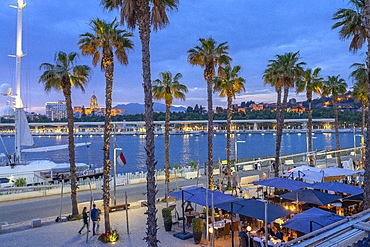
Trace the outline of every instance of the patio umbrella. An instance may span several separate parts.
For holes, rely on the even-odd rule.
[[[316,190],[311,190],[308,189],[304,190],[299,190],[286,193],[287,194],[280,195],[281,198],[283,198],[291,200],[297,200],[297,195],[298,197],[298,201],[300,201],[317,205],[326,205],[337,200],[341,198],[340,196],[330,194],[321,192]]]
[[[363,192],[363,189],[355,186],[338,182],[334,181],[335,182],[325,182],[314,184],[310,187],[317,189],[328,190],[332,191],[337,192],[352,194],[358,194]]]
[[[172,192],[168,195],[180,199],[183,197],[184,201],[189,201],[195,203],[199,205],[206,206],[206,189],[202,187],[192,187]],[[236,198],[232,196],[227,194],[224,194],[218,191],[213,191],[209,190],[208,197],[208,199],[209,203],[212,199],[212,194],[213,192],[214,200],[214,204],[219,203],[230,201],[235,199]]]
[[[346,218],[333,213],[332,213],[316,208],[312,208],[294,216],[289,220],[282,225],[282,226],[301,232],[305,233],[305,234],[316,230]]]
[[[277,177],[278,178],[269,178],[265,180],[261,180],[253,182],[253,184],[258,185],[260,185],[272,187],[289,190],[296,190],[307,187],[310,185],[307,183],[296,180],[289,179],[285,178],[281,178]]]
[[[232,201],[216,204],[214,206],[231,212],[236,213],[247,216],[253,218],[265,221],[265,202],[258,200],[252,199],[248,199],[234,198],[234,200]],[[282,207],[272,204],[268,203],[267,208],[267,222],[269,223],[279,218],[284,217],[292,213]]]

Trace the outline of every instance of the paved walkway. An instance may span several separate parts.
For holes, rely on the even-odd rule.
[[[78,231],[82,225],[82,220],[76,221],[55,223],[55,217],[42,219],[42,223],[41,227],[31,228],[30,222],[24,222],[10,225],[5,227],[0,233],[0,246],[8,246],[27,247],[31,246],[36,247],[40,246],[44,247],[49,246],[55,247],[68,246],[110,246],[98,240],[98,235],[94,236],[89,235],[88,241],[86,244],[86,227],[82,235],[78,234]],[[112,229],[116,229],[120,233],[120,238],[114,246],[121,246],[140,247],[147,246],[143,239],[146,235],[146,219],[147,215],[144,214],[146,207],[138,207],[129,209],[130,234],[127,235],[125,211],[112,212],[110,215]],[[199,246],[194,244],[193,238],[186,240],[181,240],[173,236],[173,233],[181,231],[182,225],[175,225],[172,232],[165,232],[161,213],[161,209],[166,205],[160,202],[157,206],[158,211],[157,215],[158,219],[158,234],[159,246]],[[231,240],[228,236],[226,240],[222,238],[215,241],[215,246],[231,246]],[[100,223],[100,232],[104,230],[104,219]],[[235,246],[238,246],[238,238],[235,234]],[[200,246],[205,245],[205,240],[203,239]],[[186,230],[190,231],[193,229],[187,227]],[[178,209],[180,203],[178,202]]]

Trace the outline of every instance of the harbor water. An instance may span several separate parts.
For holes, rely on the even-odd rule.
[[[170,135],[170,162],[171,168],[176,162],[180,166],[187,166],[192,160],[201,164],[207,161],[207,135],[180,134],[182,135]],[[275,155],[275,143],[276,135],[270,132],[260,132],[258,133],[241,133],[236,135],[232,135],[231,144],[231,151],[232,159],[235,159],[235,140],[237,140],[237,152],[238,160],[249,158],[257,158]],[[142,171],[146,171],[145,160],[146,160],[145,145],[145,135],[117,135],[116,147],[121,149],[128,163],[124,167],[117,165],[117,172],[121,173]],[[76,148],[76,162],[91,164],[98,166],[103,165],[103,137],[99,135],[93,136],[75,136],[75,143],[90,142],[91,145]],[[306,133],[284,133],[282,139],[281,154],[287,155],[306,152]],[[63,150],[39,153],[30,153],[22,158],[27,161],[44,159],[48,159],[58,163],[65,163],[69,162],[68,149]],[[314,133],[313,138],[313,146],[316,151],[335,149],[335,133]],[[213,138],[213,153],[214,161],[226,159],[226,134],[215,134]],[[68,144],[68,136],[34,136],[35,145],[39,147]],[[158,162],[157,169],[163,169],[164,165],[164,135],[155,135],[155,158]],[[361,137],[350,132],[342,132],[340,135],[340,144],[341,148],[349,148],[353,147],[355,141],[358,148],[360,145]],[[14,136],[3,136],[6,151],[2,145],[0,148],[0,153],[12,153],[14,149]],[[113,136],[111,139],[111,159],[113,163]]]

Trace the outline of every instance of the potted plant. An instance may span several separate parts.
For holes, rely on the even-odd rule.
[[[169,208],[164,208],[162,209],[162,213],[165,229],[167,231],[171,231],[172,225],[172,220],[171,209]]]
[[[198,244],[200,243],[202,236],[203,222],[201,218],[196,218],[192,219],[193,236],[194,240],[195,243]]]

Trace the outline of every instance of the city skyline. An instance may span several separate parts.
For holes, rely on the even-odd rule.
[[[236,96],[235,103],[252,100],[256,102],[272,103],[277,99],[273,87],[263,85],[262,76],[268,62],[277,54],[300,51],[300,60],[307,63],[306,68],[322,67],[321,76],[325,78],[329,75],[339,75],[346,80],[350,90],[352,83],[348,77],[351,63],[364,61],[364,53],[362,49],[355,55],[348,51],[349,42],[340,40],[337,30],[330,29],[334,23],[331,19],[336,9],[349,7],[348,1],[340,0],[303,0],[298,3],[292,0],[265,1],[245,1],[241,0],[213,1],[205,0],[200,2],[180,1],[178,10],[169,14],[170,24],[166,29],[152,32],[151,43],[152,80],[157,79],[159,72],[170,71],[174,74],[180,72],[184,76],[180,81],[190,89],[185,102],[175,100],[174,105],[192,106],[196,104],[206,106],[206,85],[201,67],[192,67],[187,61],[187,51],[200,43],[197,39],[213,37],[218,43],[228,41],[230,55],[233,59],[232,65],[240,65],[242,69],[240,75],[246,79],[246,92]],[[27,111],[45,113],[45,102],[63,99],[62,93],[53,91],[47,94],[38,80],[41,73],[38,68],[42,62],[52,62],[56,51],[79,52],[77,44],[79,34],[90,32],[89,21],[97,17],[109,21],[119,17],[117,12],[108,13],[103,11],[98,1],[85,2],[66,0],[60,8],[61,3],[30,0],[24,9],[23,18],[23,51],[26,55],[22,61],[22,98]],[[135,30],[133,40],[135,46],[134,51],[129,52],[129,64],[126,68],[115,62],[115,79],[113,87],[113,105],[124,103],[143,103],[143,94],[141,70],[141,47],[138,32]],[[0,20],[3,24],[0,33],[0,72],[2,76],[0,83],[15,85],[15,59],[7,56],[15,53],[16,10],[9,7],[9,4],[16,5],[16,0],[10,0],[0,3]],[[99,106],[104,107],[105,74],[98,68],[93,69],[92,79],[87,86],[85,93],[74,90],[72,96],[73,105],[87,105],[93,92],[97,96]],[[226,99],[214,94],[214,106],[226,107]],[[81,57],[78,63],[92,66],[90,57]],[[305,99],[305,93],[296,96],[295,91],[291,91],[289,98]],[[1,97],[0,102],[3,106],[8,99]],[[124,25],[120,29],[127,29]]]

